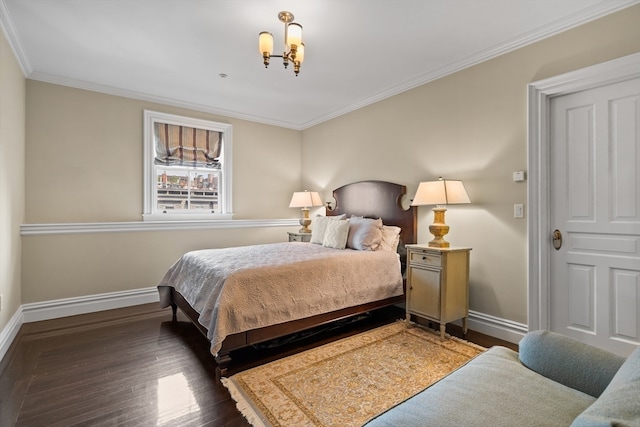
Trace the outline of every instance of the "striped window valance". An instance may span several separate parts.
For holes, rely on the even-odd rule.
[[[216,131],[169,124],[154,122],[155,147],[156,151],[155,164],[218,168],[220,166],[219,159],[221,152],[221,133]]]

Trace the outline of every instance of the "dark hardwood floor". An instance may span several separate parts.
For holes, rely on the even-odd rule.
[[[157,303],[128,308],[25,324],[0,364],[0,426],[150,426],[249,426],[237,410],[227,391],[215,377],[215,362],[209,351],[208,342],[180,312],[176,322],[171,321],[171,309],[159,309]],[[332,330],[321,331],[300,341],[273,348],[247,349],[233,354],[232,370],[239,371],[343,337],[402,318],[404,312],[395,308],[380,310],[370,316]],[[483,346],[504,345],[517,349],[515,345],[470,331],[466,339]],[[461,330],[454,326],[447,329],[452,335],[461,336]]]

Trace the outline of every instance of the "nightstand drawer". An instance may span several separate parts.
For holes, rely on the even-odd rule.
[[[310,242],[311,238],[311,233],[299,233],[288,232],[289,238],[289,242]]]
[[[423,251],[410,251],[410,257],[409,262],[413,265],[420,265],[438,267],[442,267],[442,258],[440,254],[431,252]]]

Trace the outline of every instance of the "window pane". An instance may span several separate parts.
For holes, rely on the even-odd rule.
[[[193,211],[220,212],[219,205],[218,190],[220,171],[172,168],[156,168],[157,182],[157,211],[162,212],[178,211],[185,212]]]
[[[181,210],[188,209],[189,195],[189,175],[187,171],[171,170],[165,170],[157,169],[157,209],[161,212],[165,212],[171,210]]]
[[[189,209],[196,210],[219,211],[218,200],[218,181],[217,174],[206,171],[192,171],[190,174],[190,204]]]

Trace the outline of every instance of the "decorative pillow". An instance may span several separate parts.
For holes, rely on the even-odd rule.
[[[346,218],[345,214],[334,216],[320,216],[318,215],[315,219],[314,224],[312,230],[312,235],[310,241],[312,243],[323,244],[324,237],[328,223],[331,221],[342,220]]]
[[[349,220],[343,219],[345,220],[339,220],[329,221],[327,225],[326,230],[323,241],[323,246],[326,247],[338,249],[345,249],[348,235],[349,231]]]
[[[350,217],[349,233],[347,243],[347,247],[358,250],[365,250],[374,251],[378,249],[382,240],[382,219],[372,219],[355,216]]]
[[[393,252],[397,252],[397,250],[399,243],[399,236],[401,228],[393,226],[389,226],[383,225],[382,230],[382,238],[381,243],[377,250],[381,250]]]
[[[609,384],[596,401],[577,417],[570,427],[593,427],[616,426],[640,426],[640,346],[626,360],[615,375]]]

